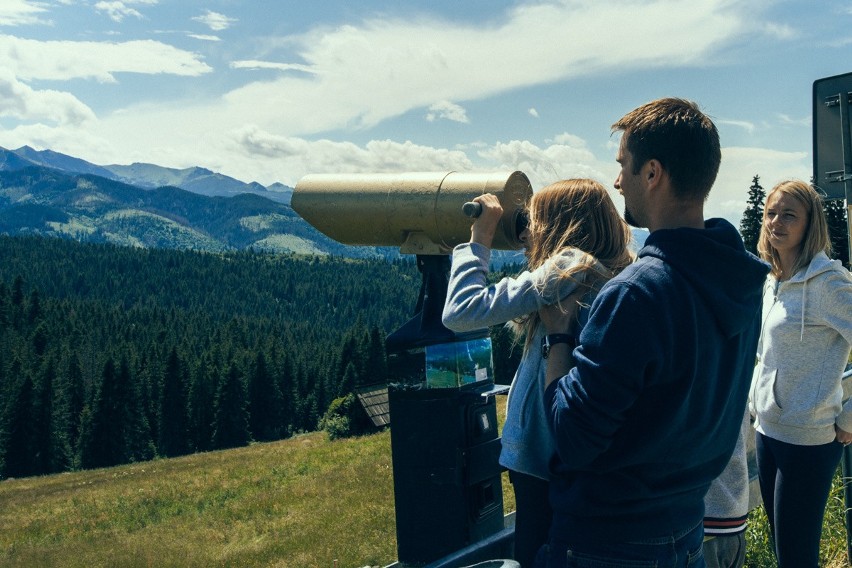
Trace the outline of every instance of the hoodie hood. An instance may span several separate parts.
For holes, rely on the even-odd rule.
[[[843,266],[839,260],[832,260],[823,252],[818,252],[812,259],[810,263],[790,278],[789,282],[806,282],[825,272],[834,270],[839,266]]]
[[[769,265],[745,249],[739,232],[725,219],[711,219],[706,221],[704,230],[685,228],[656,230],[649,235],[644,246],[638,253],[639,258],[647,256],[659,258],[671,266],[687,279],[710,308],[725,335],[730,338],[744,331],[755,319],[755,306],[760,306],[763,284],[770,269]],[[699,256],[695,253],[699,250],[705,252]]]
[[[835,270],[843,265],[839,260],[833,260],[829,259],[825,252],[820,252],[812,258],[810,263],[795,274],[787,281],[790,284],[802,283],[802,305],[800,323],[800,342],[804,341],[805,319],[805,315],[808,307],[807,302],[807,294],[808,282],[821,274]]]

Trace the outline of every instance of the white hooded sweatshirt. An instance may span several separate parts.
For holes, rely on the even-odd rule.
[[[779,282],[770,274],[764,288],[761,337],[758,346],[757,361],[751,386],[750,407],[756,418],[755,428],[764,435],[786,443],[801,445],[819,445],[829,443],[835,439],[835,424],[847,432],[852,432],[852,401],[843,402],[841,376],[849,358],[852,341],[852,277],[838,260],[831,261],[824,253],[818,253],[808,265],[788,280]]]

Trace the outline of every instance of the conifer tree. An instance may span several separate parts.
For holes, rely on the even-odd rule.
[[[125,417],[119,430],[125,442],[125,459],[132,461],[145,461],[153,458],[155,454],[150,427],[142,398],[138,379],[131,371],[127,356],[123,355],[119,369],[119,381],[126,390]]]
[[[55,362],[48,360],[42,367],[40,379],[35,386],[35,398],[33,412],[35,435],[33,451],[39,474],[45,474],[63,470],[68,463],[67,456],[62,455],[63,449],[55,433],[56,425],[54,421],[54,404]]]
[[[189,424],[189,438],[192,448],[198,451],[207,451],[211,449],[214,399],[215,391],[213,387],[214,383],[209,361],[205,357],[201,361],[193,374],[188,396]]]
[[[19,329],[23,319],[24,301],[23,279],[19,274],[14,280],[12,286],[10,313],[10,318],[13,328]]]
[[[34,391],[33,381],[29,375],[25,375],[12,390],[11,396],[7,403],[0,428],[4,469],[2,473],[4,477],[22,477],[38,474],[38,466],[35,455],[32,450],[35,446],[37,434],[35,430],[33,417]]]
[[[291,358],[283,354],[277,366],[277,376],[276,380],[279,392],[281,393],[281,406],[280,410],[281,422],[281,429],[280,436],[285,437],[290,436],[293,432],[292,426],[294,407],[294,391],[293,368]]]
[[[387,359],[384,338],[378,327],[374,325],[370,330],[369,334],[365,375],[362,379],[364,384],[382,384],[387,383]]]
[[[67,401],[67,411],[69,420],[67,424],[67,436],[72,448],[72,455],[76,455],[78,451],[82,412],[85,405],[85,388],[83,380],[83,373],[81,368],[79,359],[76,353],[71,353],[67,359],[67,368],[63,388],[64,395]]]
[[[27,320],[30,325],[34,324],[41,316],[42,312],[40,296],[37,290],[32,290],[29,298],[27,312]]]
[[[848,268],[850,267],[850,260],[849,249],[847,212],[842,199],[835,200],[826,200],[824,206],[833,252],[833,258],[838,259]]]
[[[232,363],[219,386],[216,396],[214,415],[213,449],[223,449],[244,446],[248,444],[250,438],[246,405],[246,395],[242,375],[236,365]]]
[[[6,331],[7,326],[10,322],[9,315],[9,307],[10,303],[9,292],[4,282],[0,281],[0,334]]]
[[[74,468],[79,434],[79,422],[84,402],[82,375],[76,355],[71,355],[67,350],[63,352],[64,365],[60,364],[56,378],[55,399],[53,406],[54,439],[53,444],[64,463],[54,471],[61,471]]]
[[[158,451],[161,456],[172,457],[186,454],[188,450],[187,437],[188,432],[187,423],[187,396],[182,365],[177,350],[173,347],[170,352],[164,369],[159,407]]]
[[[259,441],[268,441],[280,438],[281,424],[280,410],[281,406],[281,394],[275,381],[267,366],[265,354],[258,350],[253,367],[253,371],[249,383],[249,411],[250,429],[253,439]]]
[[[758,254],[757,249],[763,218],[763,211],[766,194],[759,181],[759,175],[755,175],[749,190],[747,205],[740,224],[740,232],[746,249],[754,254]]]
[[[84,412],[84,418],[81,428],[80,461],[83,468],[106,467],[126,463],[125,442],[123,435],[115,429],[123,424],[125,399],[118,377],[113,359],[109,356],[104,365],[99,385],[88,407],[88,412]]]
[[[358,372],[353,362],[350,362],[347,366],[340,384],[338,388],[338,398],[354,392],[359,380]]]

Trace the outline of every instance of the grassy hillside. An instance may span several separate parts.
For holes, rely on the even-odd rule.
[[[285,441],[120,467],[36,478],[0,482],[0,565],[10,567],[60,566],[81,568],[102,566],[147,567],[275,566],[282,567],[333,566],[336,558],[341,566],[387,565],[395,558],[394,515],[389,432],[366,438],[329,442],[323,433],[309,434]]]
[[[0,482],[0,566],[7,567],[269,567],[290,568],[339,567],[385,566],[395,560],[396,551],[390,435],[388,431],[371,436],[330,442],[322,432],[244,448],[111,468]],[[839,475],[829,502],[822,549],[823,565],[829,568],[846,566],[842,489]],[[758,509],[752,515],[747,535],[749,550],[747,567],[768,568],[774,565],[768,549],[765,518]],[[505,473],[502,477],[506,512],[514,509],[514,498]],[[502,425],[505,397],[498,397],[498,409]]]
[[[396,549],[390,431],[366,437],[329,442],[324,432],[307,434],[279,442],[111,468],[0,482],[0,567],[206,567],[334,567],[343,567],[384,566],[396,560]],[[514,510],[514,499],[504,473],[504,495],[507,510]],[[499,397],[501,425],[505,397]]]

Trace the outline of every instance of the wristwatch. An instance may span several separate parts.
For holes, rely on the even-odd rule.
[[[542,359],[547,359],[552,345],[558,344],[560,343],[573,344],[573,337],[569,334],[550,334],[543,336],[541,344],[541,353]]]

